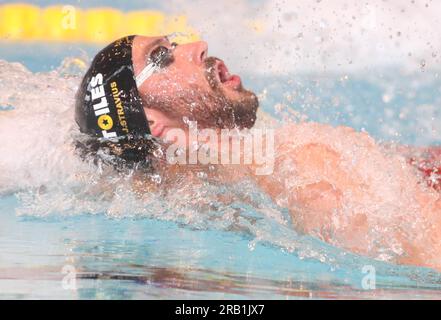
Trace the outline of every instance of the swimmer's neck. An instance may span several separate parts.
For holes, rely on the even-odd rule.
[[[173,160],[171,164],[175,161],[180,164],[215,165],[235,165],[236,169],[238,164],[252,171],[249,173],[258,175],[271,173],[274,163],[274,136],[273,132],[258,130],[223,129],[219,128],[205,127],[194,121],[184,121],[181,119],[173,118],[160,111],[153,109],[145,109],[150,126],[151,134],[164,143],[164,154],[167,158],[167,163],[171,154]]]

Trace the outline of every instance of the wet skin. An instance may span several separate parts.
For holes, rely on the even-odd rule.
[[[227,179],[240,179],[245,176],[250,177],[279,204],[289,208],[297,231],[312,235],[332,244],[360,254],[379,258],[382,249],[391,247],[398,248],[391,256],[394,262],[432,267],[441,270],[441,205],[440,194],[425,186],[412,166],[400,155],[389,156],[369,135],[343,127],[334,128],[325,125],[311,124],[291,124],[277,130],[275,150],[277,155],[273,174],[265,176],[254,176],[251,170],[254,166],[232,167],[225,166],[222,170]],[[141,96],[150,94],[172,96],[199,88],[202,92],[212,90],[205,63],[208,47],[204,41],[177,46],[173,51],[174,61],[162,71],[154,74],[139,87]],[[169,130],[175,128],[188,129],[182,118],[153,106],[145,109],[154,137],[165,138]],[[137,76],[146,65],[146,56],[156,46],[161,45],[170,48],[172,44],[162,37],[154,38],[136,36],[133,49],[133,65]],[[230,99],[239,99],[245,94],[239,77],[230,75],[224,63],[219,60],[214,66],[218,76],[217,83],[220,89]],[[169,173],[185,170],[168,167]],[[380,171],[385,177],[378,181]],[[394,177],[390,182],[388,174]]]
[[[147,118],[151,121],[151,129],[154,135],[159,136],[164,135],[169,128],[183,127],[182,115],[190,116],[194,115],[200,126],[205,124],[204,114],[223,114],[222,106],[209,108],[200,101],[193,100],[198,105],[193,112],[187,105],[193,103],[191,95],[197,96],[202,95],[215,95],[235,102],[246,101],[251,102],[255,97],[255,105],[250,105],[242,110],[235,110],[255,116],[258,104],[257,99],[253,93],[244,89],[240,77],[236,75],[230,74],[224,62],[218,58],[208,57],[208,45],[204,41],[175,46],[172,52],[172,61],[149,77],[138,89],[141,96],[145,100]],[[135,36],[132,52],[134,70],[136,76],[144,69],[153,51],[159,47],[172,48],[172,44],[165,37],[149,37]],[[150,97],[162,97],[171,102],[175,97],[189,95],[186,105],[174,106],[165,110],[159,105],[155,105],[155,100],[147,101]],[[245,124],[244,127],[252,126],[254,122],[249,125]]]

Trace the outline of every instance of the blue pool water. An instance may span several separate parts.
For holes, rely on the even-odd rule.
[[[31,201],[23,190],[4,192],[0,198],[0,298],[57,298],[78,299],[157,298],[161,299],[232,298],[306,299],[311,298],[439,298],[441,291],[441,274],[425,268],[400,266],[354,255],[307,236],[299,235],[289,227],[286,210],[275,205],[262,194],[256,194],[258,205],[254,207],[238,201],[206,216],[199,215],[198,206],[190,207],[191,220],[176,213],[183,208],[166,207],[163,213],[164,218],[153,209],[144,215],[130,214],[110,215],[106,207],[79,212],[57,203],[58,198],[68,201],[71,193],[60,187],[58,195],[41,196],[31,188]],[[311,73],[280,75],[247,75],[244,82],[261,94],[262,109],[279,120],[287,118],[296,121],[300,115],[289,112],[296,111],[312,120],[336,125],[343,124],[367,131],[378,140],[420,145],[441,144],[438,128],[441,118],[439,105],[441,82],[437,74],[418,72],[396,76],[396,71],[383,70],[366,74]],[[0,48],[0,58],[9,61],[19,61],[35,72],[46,72],[58,67],[66,56],[79,55],[76,47],[64,49],[58,45],[40,45],[36,56],[31,45],[11,45]],[[376,288],[371,290],[362,287],[367,267],[376,269]],[[232,222],[221,218],[231,210],[237,211],[237,219]],[[273,210],[280,219],[271,219],[261,212]],[[0,108],[0,117],[14,109],[13,105]],[[92,55],[96,47],[84,47],[85,51]],[[72,274],[76,276],[76,282],[69,281]],[[130,207],[130,198],[122,203]],[[161,205],[160,200],[154,200],[156,205]]]
[[[441,282],[441,275],[421,268],[401,267],[354,256],[309,238],[291,237],[304,249],[309,246],[323,253],[323,257],[302,259],[297,252],[289,252],[269,243],[257,243],[251,247],[252,239],[246,235],[212,229],[195,231],[192,227],[151,219],[111,219],[102,215],[94,216],[89,215],[44,218],[32,217],[18,217],[13,210],[21,205],[12,195],[1,199],[2,224],[1,229],[2,257],[0,269],[1,298],[132,299],[158,299],[254,298],[258,299],[357,298],[438,298]],[[376,290],[366,290],[362,289],[363,269],[366,265],[376,267]],[[63,281],[66,265],[76,271],[76,283],[71,288]],[[273,232],[287,232],[274,227]]]

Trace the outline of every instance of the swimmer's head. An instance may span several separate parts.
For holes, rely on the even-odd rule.
[[[240,77],[230,74],[223,61],[217,58],[207,56],[207,45],[204,41],[181,45],[171,44],[167,37],[128,36],[112,43],[97,54],[83,79],[76,96],[76,104],[75,117],[81,131],[113,148],[122,152],[130,150],[128,158],[143,158],[145,153],[149,153],[150,145],[144,148],[144,152],[136,151],[142,149],[138,142],[153,137],[164,137],[169,128],[186,128],[186,121],[197,121],[199,128],[250,128],[255,124],[258,100],[255,94],[243,88]],[[99,149],[100,144],[92,143]]]
[[[75,119],[82,132],[94,137],[109,139],[118,139],[128,136],[136,138],[144,136],[150,133],[142,101],[139,94],[134,77],[132,58],[132,51],[134,36],[131,36],[117,40],[102,50],[96,55],[83,79],[77,92],[76,99]]]
[[[165,121],[167,126],[182,126],[184,118],[198,122],[198,128],[250,128],[255,124],[258,101],[255,94],[243,88],[240,76],[231,75],[223,61],[213,57],[208,57],[208,45],[204,42],[197,42],[179,45],[170,42],[167,37],[151,37],[135,36],[132,51],[133,55],[132,59],[139,92],[143,102],[147,116],[151,121],[155,117],[159,117],[160,121]],[[153,134],[159,134],[163,126],[156,128],[153,120],[151,124]],[[150,72],[151,61],[160,61],[157,65],[154,72]]]
[[[227,128],[249,128],[254,125],[258,104],[257,95],[243,88],[240,77],[230,74],[222,60],[212,57],[207,57],[207,45],[204,41],[181,45],[171,44],[167,37],[154,37],[130,36],[116,41],[105,48],[96,55],[79,88],[76,99],[76,120],[82,132],[101,138],[116,138],[127,135],[136,137],[150,134],[150,126],[155,127],[155,120],[163,122],[168,126],[183,126],[184,118],[198,122],[198,127]],[[152,130],[153,135],[159,134],[158,130]]]

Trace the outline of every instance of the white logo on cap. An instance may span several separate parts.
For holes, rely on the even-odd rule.
[[[90,89],[91,95],[91,101],[98,100],[93,106],[96,117],[100,117],[97,119],[99,127],[102,129],[104,127],[98,122],[101,117],[99,116],[105,115],[110,113],[110,109],[108,108],[108,104],[107,99],[105,96],[105,92],[103,82],[103,74],[99,73],[91,79],[90,83],[91,91]],[[106,130],[102,130],[102,134],[104,138],[113,138],[117,137],[116,132],[109,132]]]

